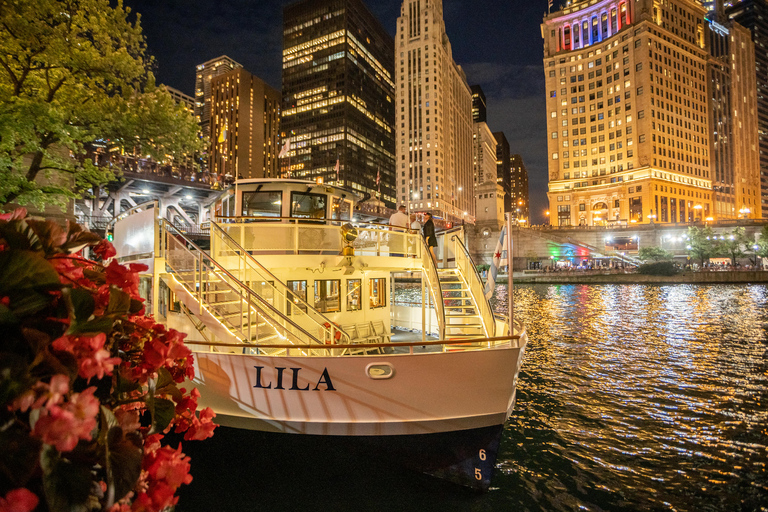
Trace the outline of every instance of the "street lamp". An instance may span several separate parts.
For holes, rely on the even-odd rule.
[[[693,206],[693,209],[697,211],[698,215],[697,214],[694,218],[694,222],[696,222],[696,216],[701,217],[701,212],[702,208],[703,208],[701,204],[697,204]]]
[[[650,223],[653,224],[655,220],[657,217],[653,212],[653,210],[651,210],[651,213],[646,217],[648,218]]]
[[[758,255],[757,253],[759,249],[760,248],[758,244],[754,244],[752,247],[754,252],[754,265],[756,269],[757,267],[757,261]]]

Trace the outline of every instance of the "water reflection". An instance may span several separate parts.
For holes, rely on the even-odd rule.
[[[524,508],[535,510],[601,510],[765,510],[768,503],[767,451],[766,446],[768,371],[766,360],[766,286],[577,286],[522,285],[515,289],[515,313],[527,326],[530,342],[519,383],[517,408],[508,425],[500,459],[501,474],[495,482],[506,496],[514,490]],[[497,312],[506,311],[506,294],[499,293],[493,302]]]

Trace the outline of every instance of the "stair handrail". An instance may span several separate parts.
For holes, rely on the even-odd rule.
[[[494,313],[489,300],[485,296],[483,283],[476,266],[469,252],[464,244],[457,235],[452,235],[451,240],[454,240],[454,247],[458,247],[461,251],[453,250],[456,255],[460,254],[466,258],[467,262],[466,266],[472,269],[464,269],[460,263],[460,258],[456,258],[456,267],[460,272],[469,286],[469,293],[473,296],[473,301],[477,304],[487,337],[495,337],[496,329]]]
[[[431,252],[425,240],[422,236],[422,266],[429,290],[430,290],[433,300],[438,323],[438,334],[439,339],[444,339],[445,335],[445,323],[444,300],[436,265],[432,257]]]
[[[266,313],[264,308],[270,311],[282,321],[303,334],[310,340],[320,344],[324,343],[280,311],[236,277],[171,224],[164,219],[158,219],[160,229],[179,237],[188,245],[182,249],[194,257],[199,258],[187,247],[190,246],[199,253],[201,264],[203,256],[208,260],[205,265],[227,276],[232,282],[222,279],[222,282],[238,295],[248,306],[255,309],[267,318],[275,320]],[[198,300],[210,310],[215,310],[215,307],[202,297],[202,293],[198,293]],[[200,282],[196,283],[202,291],[202,270],[201,268]],[[247,297],[254,297],[260,304],[255,304]],[[290,332],[285,325],[280,325],[286,332]],[[230,323],[232,329],[236,330]],[[190,290],[193,294],[195,290]]]
[[[308,319],[314,323],[323,333],[325,339],[340,342],[345,341],[349,343],[352,337],[330,319],[292,291],[286,284],[281,281],[270,271],[265,267],[251,254],[245,249],[215,221],[211,221],[210,226],[213,232],[219,233],[223,241],[236,251],[238,256],[242,258],[245,267],[247,263],[251,264],[251,269],[255,272],[278,294],[282,294],[287,301],[289,292],[294,299],[292,303],[305,307],[306,312],[299,307],[297,310],[307,315]],[[341,339],[335,340],[336,333],[340,334]],[[270,284],[269,280],[273,280],[275,284]],[[266,274],[266,280],[261,274]],[[277,288],[278,283],[282,290]]]

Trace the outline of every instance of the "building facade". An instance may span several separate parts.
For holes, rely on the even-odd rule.
[[[758,131],[758,136],[760,167],[760,186],[761,190],[760,217],[768,219],[768,0],[734,0],[726,10],[726,15],[750,30],[755,49],[755,75],[757,91]]]
[[[210,136],[211,99],[212,95],[211,82],[213,78],[217,76],[238,68],[243,67],[228,56],[221,56],[196,66],[195,99],[194,113],[197,121],[201,128],[201,133],[205,136]]]
[[[711,58],[708,64],[710,108],[712,177],[713,217],[717,219],[761,218],[760,183],[760,170],[757,111],[757,90],[755,68],[755,51],[749,30],[733,21],[724,20],[721,16],[722,23],[709,19],[706,24]],[[717,13],[713,13],[713,18],[718,18]]]
[[[397,198],[412,210],[427,210],[449,222],[469,221],[475,214],[475,199],[473,189],[473,161],[472,96],[463,71],[453,60],[451,46],[445,30],[441,0],[404,0],[397,23],[395,45],[396,121],[396,162]]]
[[[550,220],[553,225],[599,225],[620,223],[677,222],[707,219],[713,215],[707,63],[709,59],[705,23],[706,9],[696,0],[604,0],[599,2],[578,1],[545,17],[542,29],[547,97]]]
[[[393,77],[394,59],[394,42],[377,20],[360,0],[305,0],[287,6],[283,12],[283,57],[281,137],[288,151],[280,160],[281,175],[336,183],[355,189],[365,196],[377,197],[391,208],[395,205],[394,149],[395,145],[394,122],[395,98]]]
[[[511,183],[512,179],[511,174],[510,147],[507,139],[503,132],[494,132],[493,135],[497,143],[496,149],[497,181],[502,187],[504,192],[504,212],[508,213],[512,211],[511,193]]]
[[[528,178],[528,173],[522,158],[520,154],[512,154],[510,158],[511,186],[510,185],[511,194],[510,203],[512,206],[511,214],[513,219],[516,219],[520,223],[530,222],[530,208]]]
[[[195,103],[193,97],[186,94],[179,90],[169,86],[164,86],[176,103],[182,105],[186,110],[194,115],[194,109]]]
[[[242,68],[237,68],[226,73],[218,75],[211,80],[210,157],[209,167],[214,174],[230,178],[278,178],[278,145],[281,93]]]
[[[472,96],[472,119],[474,123],[483,122],[487,122],[487,107],[485,95],[480,85],[472,85],[470,89]]]

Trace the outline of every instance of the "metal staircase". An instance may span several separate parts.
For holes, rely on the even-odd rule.
[[[477,304],[470,293],[470,289],[462,272],[457,268],[438,269],[438,274],[443,296],[443,303],[445,314],[445,335],[448,339],[457,337],[466,338],[482,338],[486,337],[482,319]]]
[[[314,345],[322,345],[322,333],[320,339],[300,324],[309,308],[307,304],[300,301],[287,305],[288,314],[282,313],[273,300],[268,300],[254,291],[168,223],[160,221],[160,255],[165,261],[166,273],[160,276],[194,318],[193,323],[207,341],[212,340],[247,345],[241,350],[245,353],[276,355],[286,354],[294,349],[266,347],[260,345],[277,343],[295,345],[300,352],[307,352]]]

